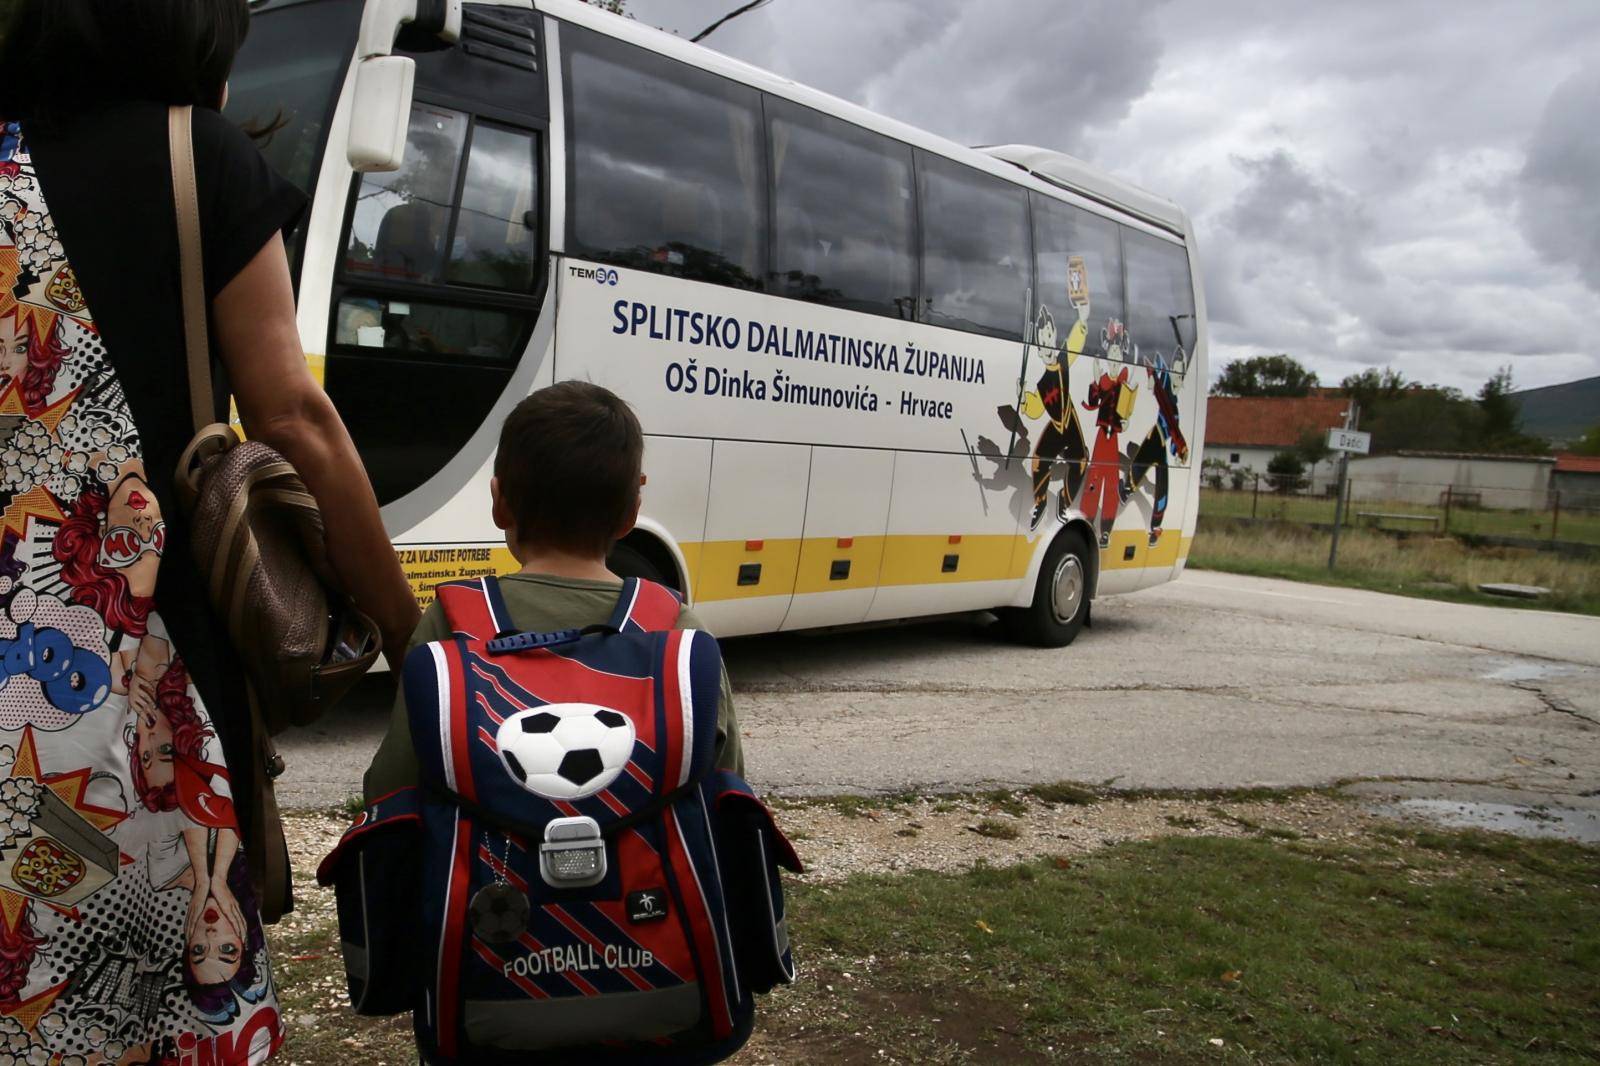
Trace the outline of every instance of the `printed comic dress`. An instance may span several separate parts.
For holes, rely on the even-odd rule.
[[[250,889],[220,748],[212,723],[152,602],[166,537],[161,505],[145,480],[141,444],[127,402],[51,219],[22,132],[14,123],[0,128],[0,1063],[94,1066],[101,1063],[236,1064],[263,1062],[282,1040],[264,937]]]

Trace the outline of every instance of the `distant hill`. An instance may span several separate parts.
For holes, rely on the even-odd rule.
[[[1569,442],[1579,439],[1589,427],[1600,421],[1600,375],[1557,385],[1519,391],[1512,395],[1521,404],[1522,432],[1557,442]]]

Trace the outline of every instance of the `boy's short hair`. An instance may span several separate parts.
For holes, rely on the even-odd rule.
[[[628,404],[609,390],[585,381],[565,381],[532,393],[515,407],[503,424],[494,469],[502,499],[511,512],[519,541],[591,556],[607,555],[624,525],[631,518],[640,487],[644,438],[639,422]]]

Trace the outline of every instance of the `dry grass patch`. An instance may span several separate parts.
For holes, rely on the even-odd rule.
[[[1553,553],[1511,548],[1472,548],[1453,538],[1417,536],[1402,539],[1361,529],[1348,529],[1341,534],[1338,569],[1327,570],[1330,534],[1288,524],[1266,523],[1247,525],[1201,517],[1189,563],[1200,568],[1438,598],[1600,614],[1600,561],[1568,558]],[[1479,584],[1505,582],[1550,587],[1551,595],[1539,601],[1510,601],[1477,593]]]

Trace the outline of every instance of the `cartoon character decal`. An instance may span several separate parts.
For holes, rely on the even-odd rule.
[[[258,1061],[282,1040],[265,940],[241,847],[229,782],[211,719],[155,606],[157,577],[168,538],[161,503],[145,477],[142,448],[128,405],[44,199],[20,127],[0,123],[0,1052],[25,1062],[174,1062],[211,1052],[228,1062]]]
[[[1097,360],[1096,376],[1089,385],[1088,398],[1082,405],[1085,410],[1096,412],[1093,450],[1082,505],[1083,512],[1095,522],[1101,549],[1109,546],[1111,532],[1123,499],[1120,490],[1123,479],[1119,446],[1120,436],[1133,409],[1136,389],[1129,381],[1129,367],[1123,366],[1113,374],[1113,365]],[[1112,322],[1115,327],[1121,328],[1121,322]]]
[[[1073,295],[1076,317],[1063,344],[1058,348],[1055,322],[1048,308],[1041,306],[1036,317],[1035,336],[1043,358],[1043,372],[1034,390],[1025,393],[1022,408],[1023,416],[1031,420],[1045,419],[1033,452],[1030,469],[1033,497],[1029,529],[1037,529],[1047,507],[1049,485],[1056,460],[1065,460],[1065,484],[1060,494],[1058,511],[1063,520],[1079,492],[1087,472],[1088,454],[1069,386],[1068,368],[1082,355],[1088,334],[1089,301],[1082,260],[1075,257],[1070,275],[1074,280]]]
[[[1065,336],[1048,302],[1041,302],[1034,315],[1032,344],[1043,368],[1028,386],[1028,355],[1018,386],[1018,403],[998,408],[999,420],[1014,442],[1008,454],[987,437],[979,436],[976,449],[968,449],[978,484],[989,491],[1016,487],[1004,476],[1013,459],[1028,458],[1029,488],[1028,531],[1038,532],[1048,511],[1050,484],[1058,469],[1063,476],[1055,513],[1065,523],[1076,508],[1094,525],[1100,549],[1109,549],[1114,528],[1125,505],[1148,484],[1150,491],[1148,541],[1153,546],[1159,541],[1168,504],[1169,454],[1182,464],[1189,461],[1189,446],[1181,428],[1179,391],[1188,360],[1180,339],[1169,358],[1136,342],[1125,323],[1114,315],[1099,322],[1098,336],[1091,338],[1091,285],[1084,255],[1069,255],[1067,261],[1067,300],[1073,311]],[[1153,424],[1138,444],[1122,444],[1145,390],[1153,397]],[[1094,344],[1094,370],[1081,400],[1075,400],[1070,370]],[[985,479],[976,466],[980,456],[997,464],[994,475]],[[1146,371],[1147,391],[1135,377],[1140,367]],[[1085,428],[1089,414],[1094,418],[1086,440]],[[1030,446],[1030,428],[1038,433]]]
[[[1141,485],[1150,471],[1154,471],[1149,537],[1149,543],[1153,548],[1159,541],[1168,500],[1169,473],[1167,457],[1168,451],[1181,462],[1188,462],[1188,445],[1180,427],[1179,406],[1173,382],[1173,366],[1178,367],[1180,375],[1186,362],[1182,345],[1175,348],[1171,365],[1157,352],[1146,357],[1146,367],[1152,392],[1157,405],[1156,422],[1132,456],[1129,476],[1120,485],[1121,499],[1124,504]]]

